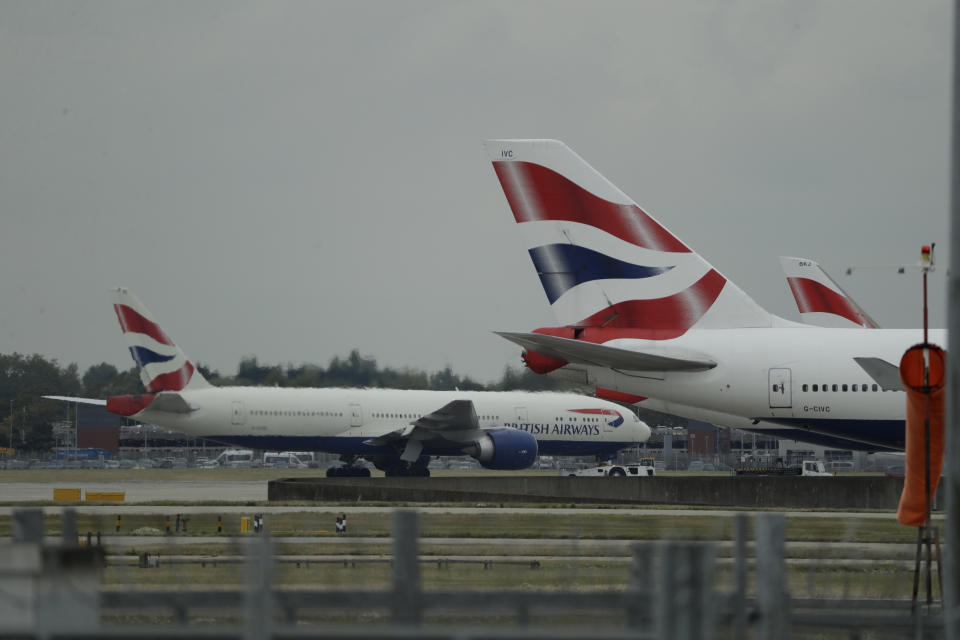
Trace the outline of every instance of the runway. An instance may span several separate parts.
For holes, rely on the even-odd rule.
[[[35,502],[52,500],[54,488],[79,488],[91,492],[108,492],[121,491],[126,493],[126,502],[137,503],[168,501],[201,502],[263,502],[267,500],[267,482],[262,480],[253,481],[134,481],[98,482],[77,481],[66,480],[55,482],[6,482],[0,485],[0,500],[7,502]]]

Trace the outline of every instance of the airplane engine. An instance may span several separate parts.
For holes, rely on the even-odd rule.
[[[512,429],[503,429],[488,432],[479,439],[468,453],[479,461],[482,466],[489,469],[504,470],[518,470],[530,467],[536,458],[538,449],[536,438],[528,432]]]

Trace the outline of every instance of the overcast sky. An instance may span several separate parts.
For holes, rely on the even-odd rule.
[[[948,185],[951,10],[947,1],[503,2],[49,2],[3,0],[0,14],[0,353],[37,353],[85,368],[100,361],[131,367],[108,296],[109,286],[133,289],[191,358],[230,374],[247,353],[266,363],[319,363],[357,348],[383,365],[434,370],[447,365],[486,382],[519,361],[519,350],[490,331],[527,330],[555,323],[481,142],[489,137],[550,137],[562,140],[764,306],[785,317],[799,319],[776,257],[788,254],[815,259],[884,327],[920,327],[920,276],[897,276],[891,270],[842,274],[847,266],[917,262],[921,244],[935,240],[940,271],[931,282],[932,323],[944,326],[945,268],[948,262]]]

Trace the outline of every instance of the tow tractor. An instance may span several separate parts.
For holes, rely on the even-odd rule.
[[[568,477],[617,477],[634,476],[639,477],[655,475],[655,468],[651,465],[630,464],[624,465],[609,464],[599,466],[567,471]]]

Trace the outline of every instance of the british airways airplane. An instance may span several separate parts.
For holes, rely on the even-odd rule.
[[[651,431],[629,408],[601,399],[562,393],[484,392],[325,388],[216,387],[210,384],[160,327],[143,304],[125,288],[112,290],[113,304],[129,350],[140,371],[146,394],[109,397],[105,400],[47,396],[53,399],[106,405],[107,411],[192,435],[234,445],[269,450],[316,450],[339,454],[346,465],[328,470],[328,475],[369,475],[369,470],[352,462],[364,457],[388,475],[429,475],[430,456],[472,455],[486,469],[527,469],[539,454],[613,456],[618,450],[648,440]]]
[[[857,327],[845,328],[814,327],[786,320],[768,312],[565,145],[556,140],[490,140],[485,146],[558,324],[525,333],[498,333],[524,348],[523,360],[535,372],[562,376],[596,387],[597,395],[724,426],[747,428],[779,437],[861,450],[901,450],[904,446],[905,402],[897,366],[906,348],[922,340],[921,331]],[[944,330],[930,331],[931,342],[946,344]]]

